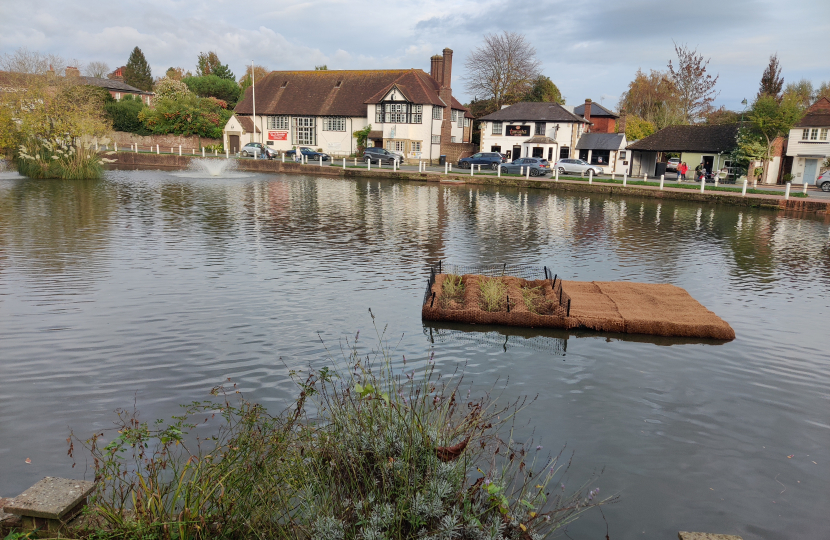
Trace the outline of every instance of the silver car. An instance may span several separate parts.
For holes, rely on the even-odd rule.
[[[820,188],[823,192],[830,192],[830,170],[827,170],[817,177],[815,183],[816,187]]]
[[[581,159],[560,159],[555,165],[560,174],[573,173],[579,174],[583,173],[587,176],[592,169],[594,175],[604,174],[603,166],[592,165]]]
[[[501,170],[501,174],[519,174],[529,169],[529,175],[534,177],[543,176],[551,172],[551,168],[547,160],[540,158],[532,158],[519,158],[510,163],[505,163],[500,166]]]

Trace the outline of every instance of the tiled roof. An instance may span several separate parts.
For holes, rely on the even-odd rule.
[[[619,115],[609,110],[598,103],[592,102],[591,109],[591,117],[597,116],[600,117],[608,117],[619,118]],[[583,104],[573,108],[573,113],[580,116],[584,116],[585,105]]]
[[[438,96],[439,84],[430,76],[421,70],[408,69],[404,70],[364,70],[274,71],[256,83],[256,107],[258,113],[270,115],[347,116],[366,117],[366,103],[378,103],[394,85],[413,103],[445,106]],[[252,91],[249,87],[235,109],[237,113],[252,114]],[[468,111],[453,98],[452,108]]]
[[[242,116],[238,114],[236,116],[244,130],[248,133],[252,133],[254,128],[253,120],[248,116]],[[256,133],[261,133],[261,131],[257,125],[256,129]]]
[[[807,110],[805,115],[799,122],[795,124],[795,127],[830,127],[830,100],[826,97],[822,97]]]
[[[540,135],[536,135],[529,138],[529,139],[523,142],[526,144],[556,144],[556,141],[546,136]]]
[[[133,93],[144,95],[153,95],[153,92],[147,92],[127,84],[121,80],[113,79],[101,78],[82,76],[81,78],[86,84],[120,92]]]
[[[586,133],[581,136],[576,146],[576,149],[605,150],[620,150],[625,136],[621,133]]]
[[[646,151],[673,152],[728,152],[736,147],[739,124],[725,124],[721,125],[679,125],[667,127],[652,135],[635,142],[626,148],[633,150]]]
[[[568,111],[558,104],[550,102],[520,102],[479,118],[479,120],[490,121],[541,121],[564,122],[586,122],[583,118],[579,117]]]

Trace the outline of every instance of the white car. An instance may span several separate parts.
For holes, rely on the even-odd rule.
[[[817,177],[815,183],[816,187],[820,189],[825,192],[830,192],[830,170],[827,170]]]
[[[677,171],[677,168],[680,164],[680,158],[669,158],[667,162],[666,170],[669,171]]]
[[[594,175],[604,174],[603,166],[592,165],[581,159],[560,159],[555,165],[560,174],[575,173],[588,175],[590,170],[593,170]]]

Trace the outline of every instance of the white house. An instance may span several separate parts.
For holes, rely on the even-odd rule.
[[[437,161],[442,154],[455,161],[464,151],[472,151],[470,142],[472,114],[453,97],[451,88],[452,50],[444,49],[443,56],[432,56],[430,75],[419,69],[391,70],[368,70],[274,71],[256,83],[256,118],[253,117],[253,90],[249,88],[235,109],[235,113],[224,129],[224,144],[232,153],[251,140],[263,142],[281,152],[300,146],[309,146],[332,154],[345,156],[357,151],[357,141],[353,133],[371,125],[367,144],[401,152],[409,159]],[[262,132],[254,133],[253,124]]]
[[[629,152],[626,148],[627,141],[624,133],[584,133],[580,138],[576,146],[579,158],[591,164],[602,166],[606,173],[623,174],[629,170]]]
[[[511,160],[520,157],[541,157],[553,162],[559,159],[572,157],[574,149],[588,122],[558,104],[549,102],[520,102],[479,118],[481,125],[481,151],[506,153]]]
[[[787,146],[787,155],[792,158],[792,183],[798,184],[809,183],[814,183],[823,165],[824,161],[830,158],[830,99],[823,97],[815,103],[807,110],[805,115],[790,131]]]

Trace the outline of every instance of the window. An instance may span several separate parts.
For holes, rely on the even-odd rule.
[[[610,150],[593,150],[591,153],[591,164],[600,165],[608,165],[610,158]]]
[[[492,125],[492,135],[501,135],[502,133],[502,122],[493,122]]]
[[[464,127],[469,127],[470,125],[470,119],[465,117],[464,120]]]
[[[387,150],[391,151],[400,152],[404,152],[405,148],[405,141],[397,140],[391,140],[387,142]]]
[[[418,124],[422,123],[422,113],[423,105],[412,105],[412,118],[411,123],[415,123]]]
[[[324,117],[323,120],[322,131],[346,131],[346,122],[344,117]]]
[[[384,106],[384,121],[391,123],[409,123],[407,118],[409,110],[409,105],[405,103],[386,103]]]
[[[808,140],[809,138],[809,134],[810,130],[808,129],[803,129],[802,136],[802,140]]]
[[[382,105],[377,105],[375,106],[376,116],[376,123],[383,123],[384,120],[383,107]]]
[[[121,98],[121,93],[117,92],[116,91],[114,98],[115,96],[115,100],[120,100]]]
[[[421,152],[421,141],[412,141],[412,152]]]
[[[566,159],[570,157],[570,151],[569,147],[565,146],[560,148],[559,157],[561,159]]]
[[[456,138],[455,136],[451,136],[451,143],[456,143]]]
[[[289,130],[289,116],[267,116],[267,129],[280,130]]]
[[[440,135],[432,135],[431,143],[434,144],[440,144]]]
[[[624,160],[625,160],[627,155],[626,151],[620,151],[619,154],[619,159]]]
[[[491,146],[491,151],[494,152],[500,153],[501,151],[501,147],[499,146]]]
[[[294,131],[293,129],[293,144],[298,145],[316,145],[315,119],[312,117],[295,117],[293,120]]]
[[[811,131],[810,136],[810,140],[817,140],[819,131],[818,128],[813,128]]]
[[[819,140],[826,141],[828,138],[828,128],[822,128],[821,131],[820,135]]]
[[[535,125],[535,135],[545,135],[546,127],[546,123],[542,122],[536,122]]]
[[[451,120],[452,122],[456,122],[458,117],[458,111],[456,110],[451,110]]]
[[[435,120],[442,120],[443,118],[443,107],[437,106],[433,106],[433,110],[432,108],[433,113],[432,118]]]
[[[464,120],[465,120],[462,112],[459,112],[457,116],[457,122],[458,120],[457,127],[462,128],[464,127]]]

